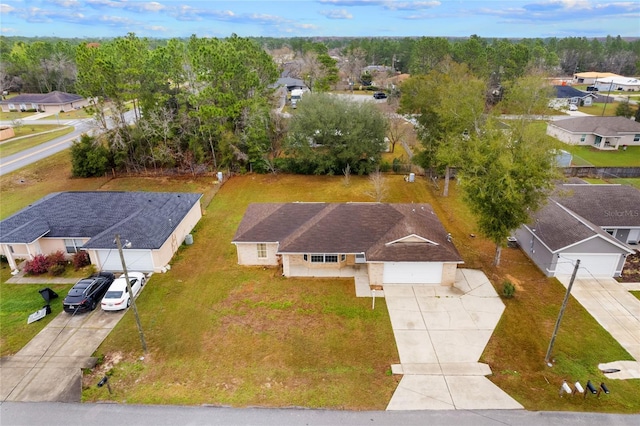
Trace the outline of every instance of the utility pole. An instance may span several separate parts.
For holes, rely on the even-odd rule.
[[[116,233],[115,239],[119,253],[125,277],[128,291],[131,303],[136,321],[139,334],[144,354],[148,353],[147,352],[147,347],[142,328],[135,301],[131,286],[129,277],[124,257],[122,243],[121,245],[120,235]]]
[[[563,302],[554,329],[550,343],[545,357],[545,361],[549,367],[553,365],[550,361],[551,354],[553,347],[560,323],[562,319],[569,297],[571,290],[579,268],[580,262],[580,258],[576,262]]]

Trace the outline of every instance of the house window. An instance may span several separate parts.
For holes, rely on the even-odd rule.
[[[640,142],[640,134],[635,134],[634,137],[633,141],[636,142]]]
[[[308,261],[308,256],[309,255],[305,254],[303,256],[304,261]]]
[[[265,243],[258,243],[257,246],[257,257],[263,259],[267,257],[267,248]]]
[[[325,255],[325,263],[337,263],[338,261],[338,256],[336,255]]]
[[[13,246],[9,245],[8,248],[10,253],[13,254],[14,254],[14,250]]]
[[[84,242],[80,239],[66,239],[64,240],[66,251],[69,254],[73,254],[78,252],[81,246],[82,247]]]
[[[346,259],[346,254],[342,254],[341,256],[341,260],[343,263]]]
[[[311,255],[311,262],[314,263],[323,263],[324,261],[324,255]]]
[[[580,141],[581,143],[585,142],[586,138],[586,134],[582,134],[581,137]]]

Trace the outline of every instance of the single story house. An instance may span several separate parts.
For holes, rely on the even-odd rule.
[[[550,106],[555,108],[562,107],[567,107],[572,104],[579,106],[591,106],[593,102],[599,95],[589,92],[584,92],[570,86],[562,85],[556,85],[554,86],[556,93],[556,98],[550,102]]]
[[[640,123],[623,117],[607,117],[590,116],[586,117],[578,117],[552,121],[547,124],[547,134],[558,139],[563,142],[572,145],[589,145],[599,149],[617,149],[621,146],[640,146]]]
[[[280,77],[271,87],[277,88],[283,86],[287,88],[288,92],[290,92],[295,89],[309,90],[303,80],[291,77]]]
[[[619,76],[615,77],[609,77],[597,80],[594,84],[597,89],[601,92],[616,91],[622,91],[629,92],[640,91],[640,80],[636,78],[628,77],[622,77]]]
[[[565,184],[558,186],[546,205],[533,216],[530,223],[521,227],[514,234],[521,248],[547,276],[570,275],[573,271],[576,260],[580,259],[581,263],[578,276],[612,277],[621,275],[627,255],[635,253],[634,247],[640,243],[640,191],[630,186],[616,185]]]
[[[370,285],[414,284],[437,285],[453,285],[457,266],[462,260],[450,237],[429,204],[341,203],[300,203],[256,203],[249,206],[239,226],[232,242],[236,247],[239,265],[282,266],[283,275],[289,277],[314,276],[347,277],[366,272]]]
[[[607,72],[583,72],[574,74],[572,84],[582,84],[593,85],[597,80],[605,78],[618,77],[622,77],[616,74]]]
[[[17,259],[32,259],[39,254],[47,254],[62,251],[70,256],[81,250],[88,251],[91,261],[99,271],[123,271],[122,265],[115,241],[115,235],[119,234],[125,248],[123,252],[127,269],[143,272],[159,272],[164,270],[178,248],[202,216],[200,204],[201,194],[191,193],[117,192],[104,191],[62,192],[50,194],[0,222],[0,248],[14,271],[18,270]]]
[[[57,91],[44,94],[20,94],[9,99],[0,101],[0,106],[3,112],[18,111],[27,111],[34,110],[40,112],[44,112],[57,113],[63,111],[68,111],[84,107],[89,105],[89,99],[84,98],[80,95]]]

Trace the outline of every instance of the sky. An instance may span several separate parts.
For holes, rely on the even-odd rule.
[[[465,37],[475,34],[481,37],[536,38],[557,37],[601,37],[605,36],[640,37],[640,1],[562,0],[475,0],[459,1],[437,0],[416,1],[370,0],[255,0],[251,1],[185,0],[136,1],[130,0],[0,0],[0,34],[7,36],[43,36],[88,38],[123,36],[131,32],[140,37],[161,38],[188,37],[194,34],[199,37],[226,37],[234,33],[240,36],[289,37],[331,36],[352,37],[409,37],[422,36]]]

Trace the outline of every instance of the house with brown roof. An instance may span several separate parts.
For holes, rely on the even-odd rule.
[[[630,186],[619,185],[565,184],[558,186],[546,205],[533,216],[531,222],[516,231],[515,236],[521,248],[547,276],[571,275],[577,259],[582,262],[577,275],[589,277],[619,276],[623,270],[626,256],[633,253],[640,242],[640,191]]]
[[[450,237],[429,204],[343,203],[256,203],[249,206],[239,226],[232,242],[236,247],[239,265],[281,266],[283,274],[288,277],[350,277],[367,273],[370,285],[413,284],[440,285],[453,285],[457,266],[462,260]]]
[[[0,107],[3,112],[18,111],[32,111],[56,113],[85,107],[89,105],[89,100],[79,95],[56,91],[44,94],[21,94],[8,99],[0,101]]]
[[[605,150],[609,149],[614,150],[622,146],[640,146],[640,123],[623,117],[607,117],[589,116],[564,119],[553,121],[547,124],[547,134],[558,139],[563,142],[572,145],[588,145],[596,148]]]

